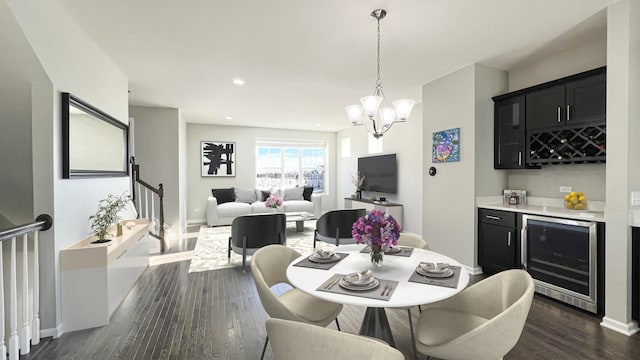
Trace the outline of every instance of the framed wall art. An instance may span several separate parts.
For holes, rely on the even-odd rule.
[[[460,161],[460,128],[454,128],[433,133],[432,158],[432,163],[456,162]]]
[[[236,175],[235,164],[235,142],[211,141],[203,141],[201,143],[201,175],[203,176],[224,177]]]

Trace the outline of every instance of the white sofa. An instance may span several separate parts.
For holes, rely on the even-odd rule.
[[[235,202],[226,202],[219,205],[215,196],[209,196],[207,202],[207,226],[231,225],[234,218],[242,215],[266,213],[275,213],[308,212],[313,214],[318,218],[321,214],[321,196],[316,194],[311,194],[311,201],[303,200],[284,200],[283,205],[275,209],[264,206],[264,201],[259,200],[252,203],[233,201]],[[286,197],[280,196],[284,199]]]

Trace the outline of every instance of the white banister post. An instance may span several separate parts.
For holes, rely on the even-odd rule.
[[[2,245],[0,241],[0,360],[6,360],[6,348],[4,340],[5,336],[5,319],[4,288],[4,283],[3,256]]]
[[[19,360],[19,342],[17,330],[17,282],[16,275],[17,277],[16,252],[16,237],[11,238],[11,252],[10,275],[10,293],[9,300],[10,322],[9,347],[9,360]]]
[[[149,219],[149,192],[147,188],[145,186],[145,218]]]
[[[151,217],[149,222],[150,226],[152,226],[151,232],[155,234],[155,207],[154,200],[155,198],[154,193],[151,193]]]
[[[32,329],[32,345],[37,345],[40,341],[40,330],[39,307],[39,258],[38,241],[38,237],[39,231],[34,231],[34,240],[33,257],[34,261],[33,272],[33,313],[31,331]]]
[[[142,213],[142,198],[141,187],[140,183],[136,182],[137,188],[138,200],[136,206],[137,204],[137,210],[139,217],[139,218],[143,218]]]
[[[30,337],[31,333],[29,319],[29,303],[28,262],[28,233],[23,234],[22,244],[23,254],[22,271],[23,275],[22,280],[22,326],[20,340],[20,355],[28,354],[30,350]]]

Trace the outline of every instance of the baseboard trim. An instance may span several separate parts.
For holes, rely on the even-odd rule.
[[[55,328],[40,329],[40,334],[41,338],[47,337],[58,338],[63,335],[63,328],[62,324],[60,324]]]
[[[192,220],[187,220],[186,224],[189,225],[199,224],[203,224],[206,223],[206,219],[190,219]]]
[[[600,324],[602,326],[617,332],[625,335],[630,336],[640,331],[638,327],[638,323],[636,321],[632,321],[628,323],[624,323],[605,316]]]
[[[483,273],[482,270],[482,268],[478,266],[476,267],[472,267],[465,265],[463,265],[467,271],[470,275],[478,275]]]

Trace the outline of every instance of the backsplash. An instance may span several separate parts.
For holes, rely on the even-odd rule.
[[[589,200],[606,201],[606,183],[605,164],[573,164],[569,165],[552,165],[546,166],[541,169],[519,170],[507,170],[507,188],[512,189],[523,189],[527,191],[527,196],[550,198],[562,198],[565,194],[559,192],[559,186],[571,186],[574,191],[580,191],[584,193]]]

